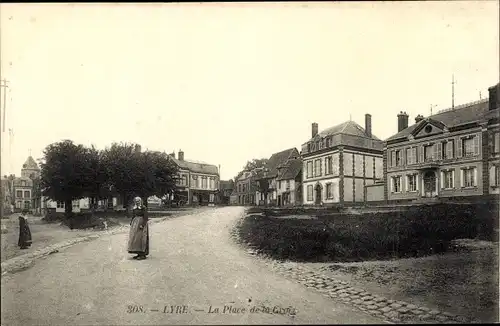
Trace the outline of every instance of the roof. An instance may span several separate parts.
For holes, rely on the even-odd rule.
[[[188,170],[192,172],[207,174],[214,174],[218,175],[218,170],[217,166],[209,164],[193,162],[188,160],[182,160],[182,161],[175,158],[171,157],[174,162],[179,166],[179,168]]]
[[[39,170],[38,164],[36,162],[33,158],[32,156],[29,156],[23,165],[23,169],[32,169]]]
[[[325,129],[318,134],[320,137],[333,136],[331,135],[342,134],[351,135],[366,138],[370,138],[366,134],[365,129],[355,122],[350,120],[326,129]],[[371,138],[376,140],[381,140],[372,134]],[[309,140],[315,139],[314,137]]]
[[[278,166],[279,166],[287,161],[294,152],[298,153],[298,152],[296,148],[289,148],[289,149],[276,153],[273,154],[269,159],[265,167],[267,168],[267,174],[264,176],[276,176],[278,172]]]
[[[451,109],[442,110],[436,114],[429,116],[427,120],[437,121],[443,124],[445,127],[450,128],[482,120],[488,112],[488,98],[483,100],[477,101],[464,104]],[[388,138],[387,141],[408,137],[416,129],[418,125],[426,123],[426,118],[418,123],[416,123]]]
[[[290,159],[286,164],[281,174],[281,175],[278,176],[277,180],[280,180],[295,179],[302,169],[303,163],[301,159]]]

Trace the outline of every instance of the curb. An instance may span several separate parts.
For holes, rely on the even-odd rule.
[[[127,225],[122,225],[107,231],[100,231],[100,233],[67,240],[63,242],[57,243],[41,249],[36,250],[33,252],[18,256],[7,260],[1,263],[1,278],[8,274],[12,274],[29,268],[33,266],[36,260],[46,257],[51,254],[59,252],[59,250],[84,242],[95,240],[103,236],[113,235],[128,232],[129,226]],[[157,224],[170,219],[187,215],[196,215],[202,212],[192,211],[190,212],[184,212],[178,215],[172,215],[161,217],[156,217],[150,220],[149,224]]]
[[[402,301],[390,300],[380,295],[372,294],[362,289],[351,287],[348,282],[342,281],[328,276],[304,266],[298,265],[287,266],[287,262],[277,261],[266,255],[262,255],[260,251],[251,247],[251,243],[245,243],[241,238],[239,232],[240,220],[234,226],[230,233],[233,240],[243,248],[249,256],[257,257],[269,262],[269,267],[282,276],[292,279],[305,286],[321,293],[325,296],[339,302],[350,305],[367,314],[381,319],[390,324],[395,323],[411,324],[416,323],[422,324],[435,323],[439,324],[446,323],[470,323],[475,322],[469,318],[412,304]]]

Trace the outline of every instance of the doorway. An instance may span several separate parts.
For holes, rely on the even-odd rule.
[[[315,197],[315,203],[318,205],[320,205],[322,201],[322,186],[319,184],[318,184],[315,189],[316,196]]]
[[[424,185],[424,197],[434,197],[436,194],[436,176],[435,172],[431,171],[426,171],[428,172],[425,172],[423,177]]]

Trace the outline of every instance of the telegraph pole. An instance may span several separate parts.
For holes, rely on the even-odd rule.
[[[0,87],[3,88],[2,111],[3,109],[2,118],[2,132],[5,132],[6,108],[6,102],[7,98],[6,93],[7,95],[7,89],[9,88],[8,83],[9,82],[5,79],[4,78],[1,82]]]
[[[452,84],[451,82],[452,86],[452,109],[454,109],[454,105],[455,93],[455,86],[454,88],[456,81],[455,83],[454,74],[452,74]]]

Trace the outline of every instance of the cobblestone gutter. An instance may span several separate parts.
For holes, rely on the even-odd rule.
[[[95,240],[103,236],[111,235],[128,232],[130,226],[126,225],[122,225],[106,231],[99,231],[99,233],[93,234],[88,236],[71,239],[29,253],[9,259],[1,263],[1,273],[2,277],[8,274],[12,274],[29,268],[34,265],[35,260],[43,258],[64,249],[79,243]],[[185,215],[195,215],[201,212],[192,211],[179,214],[180,215],[174,215],[162,217],[157,217],[150,219],[150,224],[156,224],[175,217],[179,217]]]
[[[268,266],[278,273],[286,277],[294,280],[313,290],[320,292],[325,296],[344,303],[350,304],[364,312],[392,323],[417,323],[421,324],[448,323],[463,323],[474,322],[465,317],[441,311],[433,310],[425,307],[417,306],[407,302],[391,300],[379,295],[372,294],[362,289],[351,287],[348,282],[337,280],[300,265],[274,261],[269,257],[260,255],[259,251],[249,248],[240,238],[238,232],[238,225],[237,223],[231,232],[231,235],[238,244],[246,248],[249,255],[258,255],[268,261]]]

